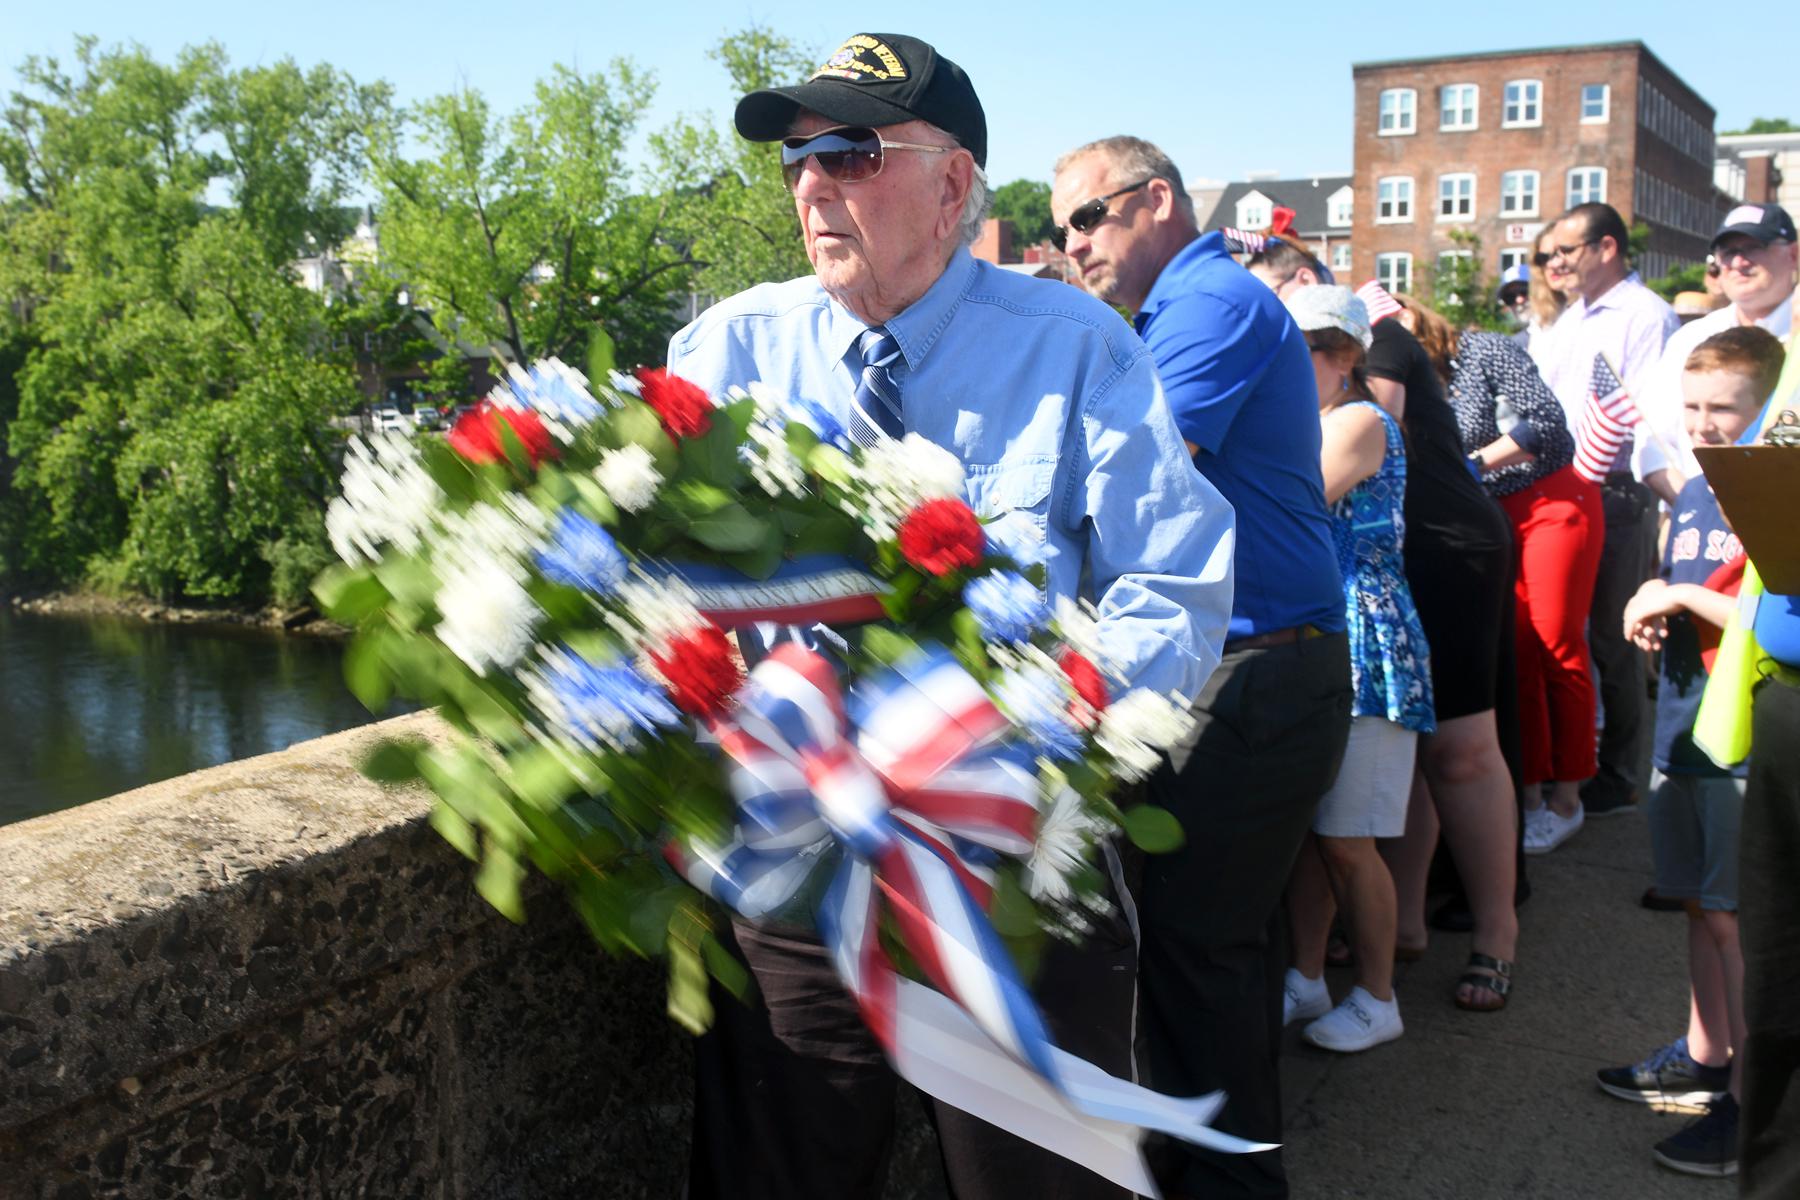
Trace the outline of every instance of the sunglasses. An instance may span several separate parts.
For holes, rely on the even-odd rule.
[[[839,183],[862,182],[876,177],[883,167],[885,150],[893,149],[937,153],[949,152],[954,147],[885,140],[873,129],[865,127],[840,127],[809,135],[797,135],[783,139],[781,153],[783,176],[790,191],[796,187],[807,159],[812,158],[825,175]]]
[[[1111,199],[1140,189],[1157,177],[1153,176],[1088,201],[1071,212],[1067,225],[1054,226],[1050,233],[1050,241],[1059,252],[1066,248],[1067,237],[1070,230],[1085,234],[1090,232],[1100,224],[1109,213],[1108,203]]]

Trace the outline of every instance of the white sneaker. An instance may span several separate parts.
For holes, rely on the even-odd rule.
[[[1526,812],[1524,835],[1524,853],[1531,855],[1549,854],[1581,829],[1585,820],[1585,810],[1578,804],[1572,817],[1561,817],[1547,804],[1540,809]]]
[[[1324,1049],[1345,1053],[1358,1052],[1400,1037],[1404,1029],[1396,999],[1378,1000],[1358,985],[1333,1009],[1307,1026],[1301,1034],[1305,1040]]]
[[[1322,977],[1318,979],[1309,979],[1295,968],[1288,968],[1284,984],[1284,1027],[1298,1020],[1310,1020],[1321,1016],[1330,1011],[1331,1005],[1329,990]]]

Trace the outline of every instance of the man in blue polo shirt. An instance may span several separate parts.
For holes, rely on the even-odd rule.
[[[1319,800],[1336,778],[1350,723],[1351,691],[1343,591],[1323,493],[1316,384],[1306,343],[1279,300],[1227,255],[1220,234],[1201,236],[1179,171],[1155,145],[1119,136],[1079,147],[1057,162],[1052,199],[1054,234],[1088,292],[1135,313],[1135,326],[1153,353],[1175,421],[1202,473],[1235,508],[1235,594],[1223,659],[1195,702],[1196,732],[1151,784],[1151,796],[1177,816],[1188,834],[1182,850],[1146,861],[1141,900],[1140,987],[1152,1083],[1165,1092],[1187,1096],[1223,1086],[1229,1098],[1217,1126],[1260,1141],[1280,1141],[1278,1074],[1285,940],[1279,917],[1280,896]],[[1287,1195],[1279,1152],[1229,1158],[1173,1145],[1159,1171],[1168,1196]]]

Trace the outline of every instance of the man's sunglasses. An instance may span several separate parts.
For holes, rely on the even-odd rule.
[[[853,183],[875,178],[883,168],[885,150],[895,149],[937,153],[949,152],[954,147],[885,140],[873,129],[865,127],[840,127],[809,135],[797,135],[783,139],[781,152],[783,176],[790,190],[796,188],[807,158],[811,157],[826,176],[839,183]]]
[[[1054,225],[1050,233],[1050,241],[1059,252],[1065,250],[1069,230],[1085,234],[1090,232],[1100,224],[1108,214],[1108,203],[1111,199],[1140,189],[1157,177],[1153,176],[1088,201],[1071,211],[1067,225]]]

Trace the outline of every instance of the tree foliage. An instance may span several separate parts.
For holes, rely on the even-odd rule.
[[[1728,132],[1726,136],[1741,134],[1749,135],[1800,132],[1800,128],[1784,117],[1778,118],[1757,117],[1753,119],[1746,128]]]
[[[1481,241],[1478,235],[1466,230],[1450,230],[1449,237],[1459,253],[1441,256],[1436,264],[1430,286],[1430,303],[1457,330],[1509,331],[1511,327],[1499,308],[1482,264]]]
[[[1049,237],[1052,227],[1049,184],[1038,180],[1018,179],[1001,186],[993,192],[991,216],[1013,222],[1015,246],[1035,245]]]

